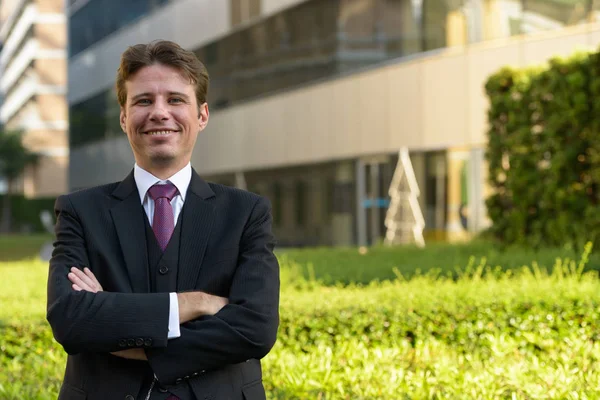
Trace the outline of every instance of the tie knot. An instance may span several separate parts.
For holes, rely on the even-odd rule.
[[[178,193],[178,189],[172,183],[168,182],[168,183],[164,185],[158,184],[153,185],[148,191],[151,198],[155,201],[160,198],[167,198],[170,202],[174,196]]]

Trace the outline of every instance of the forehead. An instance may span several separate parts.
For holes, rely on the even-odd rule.
[[[194,93],[194,86],[190,80],[178,69],[174,67],[160,64],[154,64],[149,66],[143,67],[130,77],[126,82],[126,86],[128,90],[128,97],[144,92],[154,93],[158,94],[164,92],[169,92],[173,91]]]

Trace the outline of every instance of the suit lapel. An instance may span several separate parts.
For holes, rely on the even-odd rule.
[[[213,200],[215,195],[210,186],[193,171],[192,176],[186,197],[181,220],[182,225],[178,273],[177,282],[177,291],[189,291],[195,288],[208,241],[211,233],[214,216],[214,207]]]
[[[133,173],[132,172],[120,183],[112,194],[116,198],[120,200],[110,211],[118,236],[128,272],[131,285],[133,292],[140,293],[146,293],[150,291],[148,265],[148,259],[146,242],[144,218],[147,218],[141,204]]]

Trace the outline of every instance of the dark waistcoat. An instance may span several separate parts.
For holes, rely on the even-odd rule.
[[[179,261],[179,252],[181,233],[181,222],[185,207],[181,211],[172,236],[164,252],[160,248],[148,219],[149,218],[145,217],[146,235],[146,239],[148,254],[148,263],[150,282],[150,292],[176,292],[177,277]],[[178,396],[182,400],[194,400],[195,398],[190,386],[186,381],[177,386],[173,393]],[[164,400],[168,397],[170,393],[166,391],[156,382],[150,398],[152,400]],[[138,400],[145,400],[153,377],[151,373],[144,381],[143,389],[138,397]]]

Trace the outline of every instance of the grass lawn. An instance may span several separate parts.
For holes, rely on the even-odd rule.
[[[415,270],[433,267],[449,272],[469,258],[467,247],[433,246],[429,250],[405,249],[374,249],[364,256],[354,249],[311,249],[287,251],[280,255],[282,267],[281,320],[277,345],[263,361],[264,382],[270,399],[454,399],[461,398],[494,399],[579,399],[600,397],[600,335],[597,327],[600,316],[600,281],[596,272],[587,267],[587,254],[579,261],[556,263],[555,268],[546,270],[533,262],[536,252],[493,253],[493,247],[481,243],[472,245],[471,252],[481,251],[469,269],[449,278],[443,273],[417,274]],[[0,285],[0,399],[56,399],[64,368],[65,356],[60,346],[55,343],[44,319],[47,264],[38,260],[0,263],[3,278]],[[481,263],[481,255],[519,268],[494,268],[496,264]],[[552,257],[562,254],[558,251],[536,254],[552,266]],[[299,262],[312,262],[312,268]],[[401,274],[389,270],[396,266]],[[562,255],[574,256],[565,250]]]
[[[12,261],[16,261],[36,258],[39,254],[39,252],[43,245],[52,241],[54,236],[46,234],[38,234],[36,235],[0,235],[0,262]]]
[[[550,270],[558,258],[578,259],[580,254],[574,250],[554,248],[537,250],[520,248],[511,248],[501,249],[489,241],[474,241],[460,244],[433,243],[422,249],[415,247],[387,247],[381,246],[370,248],[365,253],[356,248],[323,248],[287,249],[279,253],[284,259],[297,263],[301,273],[307,279],[315,278],[328,285],[359,283],[365,284],[376,281],[395,279],[399,272],[403,277],[410,277],[419,272],[424,274],[433,270],[442,275],[450,274],[454,277],[460,276],[460,272],[476,266],[483,262],[490,267],[514,270],[535,263]],[[586,267],[589,270],[600,270],[600,253],[591,255]]]

